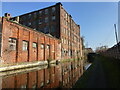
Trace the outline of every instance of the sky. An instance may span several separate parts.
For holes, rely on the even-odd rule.
[[[81,29],[81,36],[84,36],[85,41],[85,45],[86,47],[90,47],[94,49],[95,51],[95,48],[103,45],[107,45],[107,46],[111,47],[116,44],[114,30],[114,24],[118,24],[118,3],[116,2],[62,2],[63,6],[68,13],[72,15],[73,20],[78,24],[80,25]],[[15,2],[3,2],[2,5],[2,14],[3,16],[6,12],[11,14],[12,17],[20,15],[33,11],[41,9],[55,4],[57,3],[53,2]]]
[[[119,1],[118,8],[118,17],[119,15],[118,20],[118,31],[119,43],[120,41],[120,3]]]

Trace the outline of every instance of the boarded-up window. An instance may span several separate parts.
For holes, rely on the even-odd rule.
[[[23,48],[22,46],[23,51],[29,50],[28,49],[28,41],[24,41],[22,42],[23,44]]]
[[[37,48],[37,43],[34,42],[33,44],[33,48]]]
[[[17,40],[14,38],[9,38],[9,49],[12,50],[16,50],[16,48]]]

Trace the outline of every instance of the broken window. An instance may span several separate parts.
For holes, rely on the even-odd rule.
[[[22,46],[23,51],[27,51],[28,49],[28,41],[24,41],[22,42],[23,44],[23,48]]]
[[[9,49],[12,50],[16,50],[16,48],[17,40],[14,38],[9,38]]]

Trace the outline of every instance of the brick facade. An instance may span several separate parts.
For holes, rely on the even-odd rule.
[[[57,60],[61,58],[60,53],[61,47],[60,40],[52,37],[53,36],[46,35],[42,33],[32,29],[24,26],[20,24],[7,20],[4,17],[3,19],[2,38],[2,59],[4,63],[10,63],[8,64],[14,63],[29,62],[38,61],[49,60],[47,59]]]
[[[57,4],[46,8],[43,8],[43,9],[28,13],[18,16],[20,20],[19,19],[19,23],[23,24],[24,25],[32,28],[38,31],[42,32],[46,34],[50,34],[55,37],[60,39],[61,41],[61,53],[62,59],[79,58],[77,57],[81,58],[82,56],[82,44],[80,34],[80,26],[76,24],[72,18],[72,16],[66,12],[66,11],[63,7],[61,3],[55,3]],[[17,18],[18,17],[14,17],[13,19],[12,17],[12,20],[16,20]]]
[[[1,56],[1,45],[2,33],[2,18],[0,16],[0,58]]]

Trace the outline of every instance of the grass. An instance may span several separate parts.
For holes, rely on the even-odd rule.
[[[102,55],[99,59],[101,60],[102,65],[104,69],[105,74],[107,82],[107,87],[110,88],[120,88],[120,60],[114,59],[115,58],[102,57]]]

